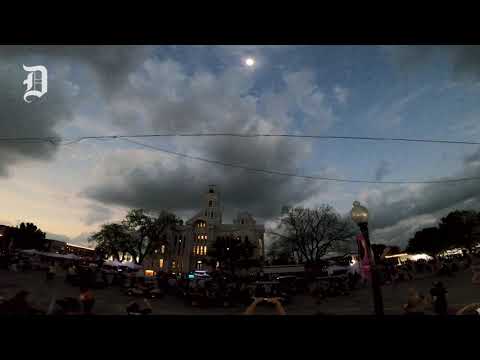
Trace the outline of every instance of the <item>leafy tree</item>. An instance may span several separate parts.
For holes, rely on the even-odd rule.
[[[277,231],[270,233],[280,240],[280,246],[288,253],[298,258],[302,258],[308,264],[314,264],[319,263],[324,255],[330,250],[334,248],[343,242],[350,241],[356,233],[356,229],[353,223],[348,219],[342,218],[330,205],[324,205],[315,209],[302,208],[300,207],[292,209],[283,217]]]
[[[163,245],[168,250],[168,243],[167,238],[170,232],[177,232],[177,226],[181,224],[181,220],[173,214],[163,210],[157,217],[153,217],[145,213],[145,210],[141,209],[132,209],[127,215],[125,219],[122,223],[133,235],[132,242],[130,249],[130,253],[134,257],[135,262],[142,263],[144,259],[154,251],[154,248]]]
[[[391,255],[400,254],[402,251],[400,247],[395,245],[396,246],[390,246],[389,249],[389,254]]]
[[[387,247],[385,244],[371,244],[371,248],[374,256],[375,262],[378,263],[381,259],[381,257]]]
[[[440,235],[440,230],[436,227],[429,227],[416,232],[413,238],[409,240],[407,248],[407,252],[414,253],[425,253],[435,257],[438,253],[446,249],[448,245]]]
[[[103,225],[100,231],[94,234],[89,240],[97,243],[96,250],[98,255],[103,256],[112,256],[119,261],[123,261],[128,253],[132,257],[135,263],[142,263],[145,258],[153,253],[154,248],[163,245],[167,248],[168,244],[167,238],[170,232],[176,231],[176,227],[182,221],[173,214],[163,211],[156,217],[150,216],[142,209],[134,209],[128,212],[124,220],[119,224],[115,223]]]
[[[464,247],[470,249],[475,245],[475,239],[473,235],[475,227],[480,226],[480,217],[477,212],[469,210],[461,211],[457,210],[448,214],[446,217],[442,218],[439,224],[440,235],[442,239],[443,243],[447,244],[448,247]]]
[[[47,243],[46,238],[46,234],[40,230],[37,226],[32,223],[21,223],[20,225],[12,230],[12,234],[13,246],[20,249],[28,249],[45,250]]]
[[[214,243],[210,246],[207,262],[212,266],[219,264],[221,269],[226,269],[233,274],[237,268],[248,268],[259,265],[259,261],[254,257],[256,246],[248,240],[243,241],[239,238],[231,234],[226,236],[218,237]]]
[[[98,255],[102,258],[109,256],[112,256],[116,260],[120,262],[124,260],[127,253],[131,253],[133,242],[133,236],[124,225],[113,223],[102,225],[101,230],[91,236],[89,241],[97,244],[95,249]]]

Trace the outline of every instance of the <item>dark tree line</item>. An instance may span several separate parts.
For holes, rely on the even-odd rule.
[[[425,228],[420,230],[415,233],[414,237],[410,239],[407,248],[407,252],[418,253],[426,253],[430,255],[435,256],[439,253],[448,249],[459,247],[465,248],[471,250],[477,244],[479,239],[476,235],[477,229],[480,229],[480,213],[472,210],[456,210],[442,218],[437,226]]]
[[[10,228],[9,227],[5,242],[5,248],[26,249],[34,249],[40,251],[46,250],[47,244],[46,233],[44,232],[33,223],[23,223],[23,222],[16,227]]]

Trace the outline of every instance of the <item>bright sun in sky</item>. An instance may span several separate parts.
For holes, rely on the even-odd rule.
[[[249,57],[245,59],[245,64],[246,66],[251,67],[255,65],[255,59],[251,57]]]

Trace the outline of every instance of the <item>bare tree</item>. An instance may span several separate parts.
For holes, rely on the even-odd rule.
[[[330,205],[323,205],[316,209],[311,209],[298,207],[290,210],[281,220],[280,224],[276,231],[270,233],[275,236],[283,249],[297,258],[302,258],[308,263],[317,263],[331,249],[337,247],[343,242],[350,241],[356,233],[354,225],[349,219],[343,219]]]

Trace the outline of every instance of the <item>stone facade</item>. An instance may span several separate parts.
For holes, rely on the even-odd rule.
[[[179,272],[183,273],[195,270],[212,270],[206,264],[209,249],[216,239],[222,237],[232,237],[243,240],[247,240],[256,245],[256,258],[264,259],[264,226],[256,223],[252,215],[246,212],[240,212],[231,224],[222,224],[222,211],[220,195],[215,186],[210,186],[203,199],[204,206],[190,219],[180,227],[180,232],[168,236],[168,246],[156,249],[154,254],[143,262],[143,266],[157,270]]]

